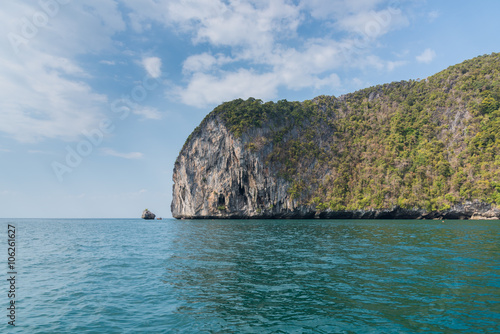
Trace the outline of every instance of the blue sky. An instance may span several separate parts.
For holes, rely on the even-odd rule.
[[[374,85],[394,81],[423,78],[469,58],[500,51],[500,2],[495,0],[473,2],[409,0],[270,0],[135,0],[42,0],[5,2],[0,10],[1,41],[0,58],[0,217],[90,218],[139,217],[145,207],[160,216],[170,217],[173,163],[186,138],[209,111],[222,102],[250,96],[264,100],[305,100],[323,94],[336,96]]]

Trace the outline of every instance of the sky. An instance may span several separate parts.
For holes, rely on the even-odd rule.
[[[254,97],[264,101],[285,99],[302,101],[322,94],[337,96],[375,85],[395,81],[424,78],[470,58],[500,51],[500,0],[461,1],[389,0],[106,0],[4,1],[0,13],[0,218],[138,218],[146,207],[160,217],[171,217],[170,208],[174,162],[186,138],[208,113],[220,103],[238,98]]]

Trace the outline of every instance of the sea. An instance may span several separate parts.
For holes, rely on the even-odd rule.
[[[212,220],[70,219],[0,219],[0,306],[0,333],[399,333],[500,333],[500,221],[344,220]]]

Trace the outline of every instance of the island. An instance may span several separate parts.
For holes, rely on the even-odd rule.
[[[175,163],[173,175],[173,196],[171,208],[173,218],[283,218],[474,219],[500,219],[500,53],[494,53],[465,61],[427,78],[379,85],[337,97],[325,95],[301,102],[282,100],[275,102],[264,102],[255,98],[231,100],[216,107],[188,137]]]
[[[145,209],[142,214],[142,219],[149,220],[154,220],[156,216],[156,215],[147,209]]]

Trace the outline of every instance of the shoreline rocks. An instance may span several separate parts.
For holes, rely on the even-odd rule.
[[[178,215],[174,218],[183,219],[385,219],[389,220],[394,219],[437,220],[500,220],[500,209],[492,208],[489,204],[476,201],[477,202],[467,202],[463,204],[458,204],[449,210],[427,212],[425,209],[407,209],[396,207],[389,209],[363,210],[356,210],[334,211],[330,210],[316,211],[311,208],[305,208],[276,213],[268,212],[263,212],[253,215],[249,215],[238,213],[229,213],[217,215]]]

